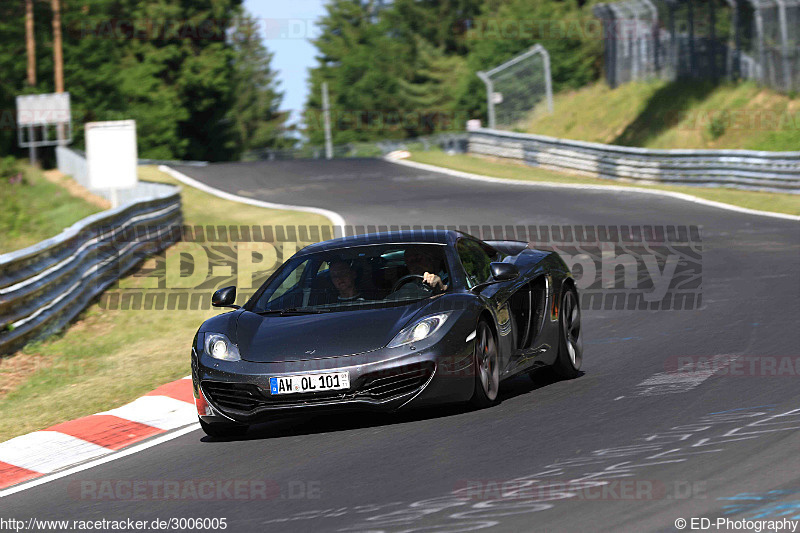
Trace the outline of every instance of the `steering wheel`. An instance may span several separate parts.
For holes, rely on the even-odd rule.
[[[409,274],[402,277],[395,283],[393,287],[391,293],[395,292],[403,285],[418,278],[420,284],[425,291],[429,292],[434,289],[424,282],[424,276],[420,275],[413,274]]]

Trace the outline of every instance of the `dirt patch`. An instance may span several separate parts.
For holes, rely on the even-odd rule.
[[[43,171],[43,174],[47,180],[64,188],[72,196],[80,198],[89,203],[105,210],[112,208],[109,201],[91,192],[87,189],[79,184],[74,180],[56,170]]]
[[[11,356],[0,358],[0,399],[12,391],[29,377],[37,371],[51,364],[46,357],[39,354],[27,354],[19,352]]]

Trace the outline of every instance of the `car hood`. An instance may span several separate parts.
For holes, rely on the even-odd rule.
[[[394,307],[291,316],[260,315],[246,311],[241,313],[238,319],[236,329],[237,344],[243,360],[254,362],[283,362],[318,359],[363,353],[379,349],[387,345],[402,327],[426,304],[422,301]]]

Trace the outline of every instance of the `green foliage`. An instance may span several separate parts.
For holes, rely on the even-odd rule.
[[[463,57],[456,55],[446,55],[443,48],[437,48],[421,37],[416,37],[418,71],[414,73],[414,79],[410,81],[399,80],[400,98],[415,109],[430,109],[440,111],[449,111],[455,108],[454,94],[457,89],[459,80],[467,74],[466,62]]]
[[[22,176],[21,167],[18,162],[17,159],[12,156],[7,156],[5,157],[0,157],[0,186],[8,184],[18,183],[22,181]]]
[[[232,33],[234,56],[234,86],[238,88],[233,97],[233,104],[229,112],[229,118],[232,122],[235,145],[240,151],[270,147],[279,148],[291,144],[284,134],[287,113],[278,110],[283,95],[278,90],[277,73],[271,69],[272,54],[262,44],[257,21],[244,11],[237,21]]]
[[[411,51],[407,42],[398,36],[383,17],[375,17],[373,3],[356,0],[332,0],[327,6],[328,13],[320,22],[320,35],[314,42],[319,51],[319,65],[310,72],[310,92],[304,116],[308,136],[312,144],[321,144],[323,140],[323,126],[321,89],[323,81],[328,83],[331,105],[334,143],[338,144],[382,138],[406,136],[400,116],[392,116],[386,112],[398,112],[404,108],[398,94],[398,80],[406,77],[410,70]]]
[[[245,16],[240,0],[203,0],[189,3],[181,0],[62,0],[62,16],[65,87],[71,94],[75,140],[78,147],[83,143],[83,122],[124,119],[136,119],[140,156],[152,158],[225,160],[238,157],[248,146],[280,145],[285,116],[276,111],[282,96],[274,89],[274,74],[269,67],[271,56],[258,41],[252,18]],[[25,92],[54,92],[50,2],[35,2],[35,28],[38,78],[36,87],[25,88],[24,2],[3,2],[0,6],[0,128],[0,154],[17,151],[13,119],[15,95]]]
[[[0,158],[0,223],[0,254],[26,247],[56,235],[70,225],[100,210],[99,208],[71,195],[63,188],[46,180],[38,170],[22,165],[12,157]]]
[[[713,115],[707,124],[707,131],[712,140],[716,140],[721,137],[725,133],[729,119],[729,114],[725,113],[718,113]]]
[[[486,113],[486,95],[484,86],[474,73],[495,67],[538,44],[542,45],[550,54],[551,70],[554,92],[583,86],[599,77],[601,64],[602,42],[598,21],[594,19],[588,6],[577,0],[531,2],[527,0],[487,0],[484,11],[476,20],[473,29],[466,35],[471,45],[468,57],[469,75],[463,81],[458,104],[485,119]]]
[[[468,43],[464,38],[470,21],[478,15],[486,2],[482,0],[394,0],[391,8],[382,14],[392,27],[403,32],[404,37],[418,36],[442,51],[446,55],[465,55],[469,52]]]
[[[318,65],[311,70],[310,92],[305,113],[306,132],[312,144],[322,144],[321,85],[326,80],[330,88],[334,143],[417,136],[450,129],[463,130],[465,119],[478,117],[486,119],[486,90],[475,72],[492,68],[539,43],[550,51],[554,90],[579,87],[598,78],[600,73],[602,42],[599,23],[590,12],[591,2],[580,0],[545,0],[537,3],[526,0],[396,0],[378,12],[373,0],[332,0],[322,21],[320,37],[313,42],[319,50]]]

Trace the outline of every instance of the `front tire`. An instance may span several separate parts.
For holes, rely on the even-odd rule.
[[[476,333],[475,356],[475,379],[474,392],[470,403],[476,408],[486,408],[496,403],[499,389],[499,366],[497,344],[491,329],[485,320],[481,320],[478,325]]]
[[[248,431],[249,426],[241,424],[229,423],[221,423],[211,424],[199,419],[200,425],[202,429],[209,437],[216,438],[226,438],[242,436]]]
[[[577,293],[573,287],[566,287],[563,292],[559,318],[560,341],[558,355],[552,367],[556,375],[563,379],[573,379],[579,376],[582,362],[581,313]]]

